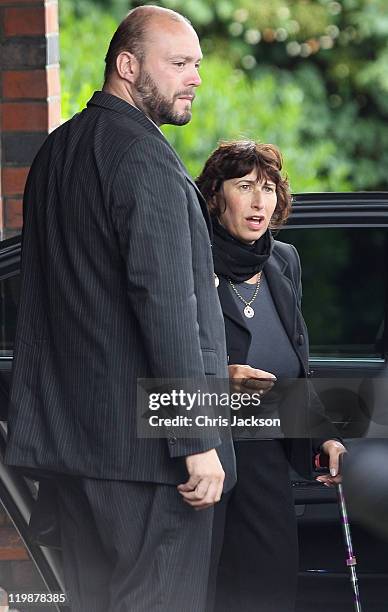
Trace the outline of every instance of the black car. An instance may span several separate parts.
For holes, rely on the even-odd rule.
[[[376,438],[386,439],[388,435],[388,412],[381,405],[381,394],[376,393],[376,385],[387,380],[388,328],[388,193],[318,193],[295,196],[292,216],[276,238],[295,245],[301,257],[303,276],[303,310],[310,336],[311,369],[314,383],[328,415],[349,447],[365,448]],[[31,589],[59,593],[63,591],[60,550],[38,544],[27,524],[35,501],[38,483],[3,464],[3,457],[7,432],[6,418],[19,280],[20,236],[1,242],[0,249],[0,303],[1,309],[0,334],[0,499],[13,527],[4,519],[5,528],[17,530],[29,554],[30,575],[18,578],[15,561],[1,554],[1,537],[2,523],[0,519],[0,587],[10,591],[27,592]],[[307,481],[293,472],[293,485],[300,540],[300,577],[297,612],[350,612],[354,609],[335,490],[326,488],[315,481]],[[362,601],[367,612],[382,612],[388,608],[388,566],[387,541],[353,520],[351,526],[358,563],[357,567]],[[11,605],[22,612],[26,606],[20,601]],[[56,604],[47,609],[66,609]],[[51,538],[49,522],[47,539]],[[32,564],[36,571],[34,576],[31,571]]]
[[[303,310],[310,336],[310,365],[314,385],[329,417],[335,423],[348,448],[364,452],[380,438],[386,443],[388,456],[388,412],[386,403],[388,336],[388,193],[331,193],[297,195],[289,223],[277,238],[295,245],[301,257],[303,281]],[[298,611],[346,612],[354,609],[336,493],[317,484],[302,482],[295,475],[294,488],[300,540],[300,570]],[[388,609],[388,571],[387,542],[353,520],[351,526],[362,602],[367,612],[382,612]],[[371,507],[371,519],[375,510]]]

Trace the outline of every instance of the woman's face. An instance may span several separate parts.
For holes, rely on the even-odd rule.
[[[226,208],[219,218],[220,224],[234,237],[243,242],[252,243],[262,236],[267,229],[277,204],[276,184],[267,177],[258,182],[257,170],[255,169],[241,178],[235,178],[224,181],[218,197],[223,197]],[[223,206],[221,200],[221,211]]]

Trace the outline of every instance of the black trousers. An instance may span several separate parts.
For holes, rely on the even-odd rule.
[[[86,479],[66,477],[60,479],[57,486],[66,589],[71,605],[71,612],[204,612],[210,557],[213,508],[196,512],[183,501],[174,486],[145,483]]]
[[[278,440],[255,440],[235,442],[238,479],[235,487],[215,509],[212,567],[209,590],[208,611],[214,607],[215,612],[293,612],[295,604],[298,568],[298,550],[297,527],[287,461],[282,442]],[[217,573],[217,556],[219,560]]]

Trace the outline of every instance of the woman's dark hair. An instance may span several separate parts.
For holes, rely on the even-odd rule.
[[[222,142],[207,160],[201,174],[196,180],[197,185],[208,205],[209,210],[212,215],[218,216],[226,210],[221,210],[219,199],[215,196],[220,190],[224,181],[234,178],[240,178],[256,169],[259,181],[266,177],[276,184],[277,204],[269,226],[274,229],[280,227],[286,220],[290,213],[292,201],[288,180],[281,173],[283,163],[282,156],[278,148],[271,144],[265,144],[247,140]]]

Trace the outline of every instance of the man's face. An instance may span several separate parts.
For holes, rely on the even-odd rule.
[[[144,47],[145,54],[140,64],[139,74],[135,82],[132,94],[136,105],[140,108],[158,125],[166,124],[183,125],[189,122],[191,118],[191,108],[195,95],[195,88],[199,86],[201,81],[198,71],[202,55],[197,35],[188,24],[167,20],[158,20],[150,29],[146,36]]]

